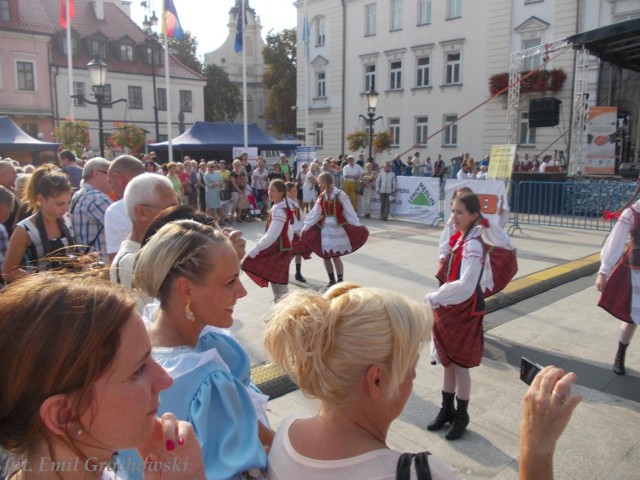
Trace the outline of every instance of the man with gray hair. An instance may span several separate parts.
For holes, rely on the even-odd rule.
[[[113,194],[117,199],[114,203],[107,208],[105,216],[105,233],[108,262],[111,263],[119,249],[121,244],[127,237],[131,230],[132,224],[126,211],[123,199],[125,189],[128,183],[134,178],[144,172],[144,164],[136,158],[130,155],[121,155],[112,161],[108,170],[108,179]]]
[[[128,289],[132,288],[133,265],[136,253],[141,249],[141,242],[148,227],[157,214],[166,208],[180,204],[171,183],[166,177],[152,173],[144,173],[132,179],[127,185],[124,191],[123,200],[126,212],[132,223],[131,231],[128,237],[121,245],[111,264],[110,277],[112,282],[122,285]]]
[[[107,253],[104,228],[105,213],[112,201],[108,195],[111,189],[108,179],[109,160],[99,157],[95,157],[87,162],[83,171],[83,185],[73,196],[70,205],[70,210],[75,238],[78,243],[91,248],[98,252],[104,261],[107,257]]]

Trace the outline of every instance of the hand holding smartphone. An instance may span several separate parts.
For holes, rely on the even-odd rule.
[[[528,385],[530,385],[537,374],[541,371],[543,367],[531,361],[524,357],[521,357],[520,379]]]

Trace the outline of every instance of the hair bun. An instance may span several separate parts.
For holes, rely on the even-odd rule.
[[[323,295],[326,299],[330,301],[335,299],[347,293],[352,290],[360,288],[362,286],[354,282],[339,282],[328,289]]]

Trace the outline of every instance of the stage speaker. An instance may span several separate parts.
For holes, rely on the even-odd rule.
[[[529,105],[529,115],[528,119],[530,128],[549,127],[555,126],[559,124],[559,120],[561,101],[554,97],[544,97],[546,98],[531,99]]]
[[[619,167],[619,175],[626,178],[636,178],[639,174],[638,165],[634,163],[621,163]]]

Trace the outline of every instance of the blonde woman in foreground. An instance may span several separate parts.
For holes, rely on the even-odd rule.
[[[420,349],[430,336],[433,320],[431,311],[423,305],[392,291],[374,288],[364,288],[352,283],[340,283],[323,294],[307,290],[291,292],[270,310],[264,344],[272,359],[293,377],[305,395],[320,400],[320,411],[313,417],[293,416],[283,421],[277,432],[269,454],[269,480],[299,478],[307,480],[326,480],[340,478],[395,479],[400,452],[390,449],[385,442],[392,421],[400,415],[411,392]],[[548,366],[537,376],[527,394],[521,430],[521,478],[552,478],[552,463],[555,446],[581,396],[568,392],[576,376]],[[428,455],[428,466],[432,479],[460,479],[459,472],[440,458]],[[409,478],[417,479],[413,465]]]

